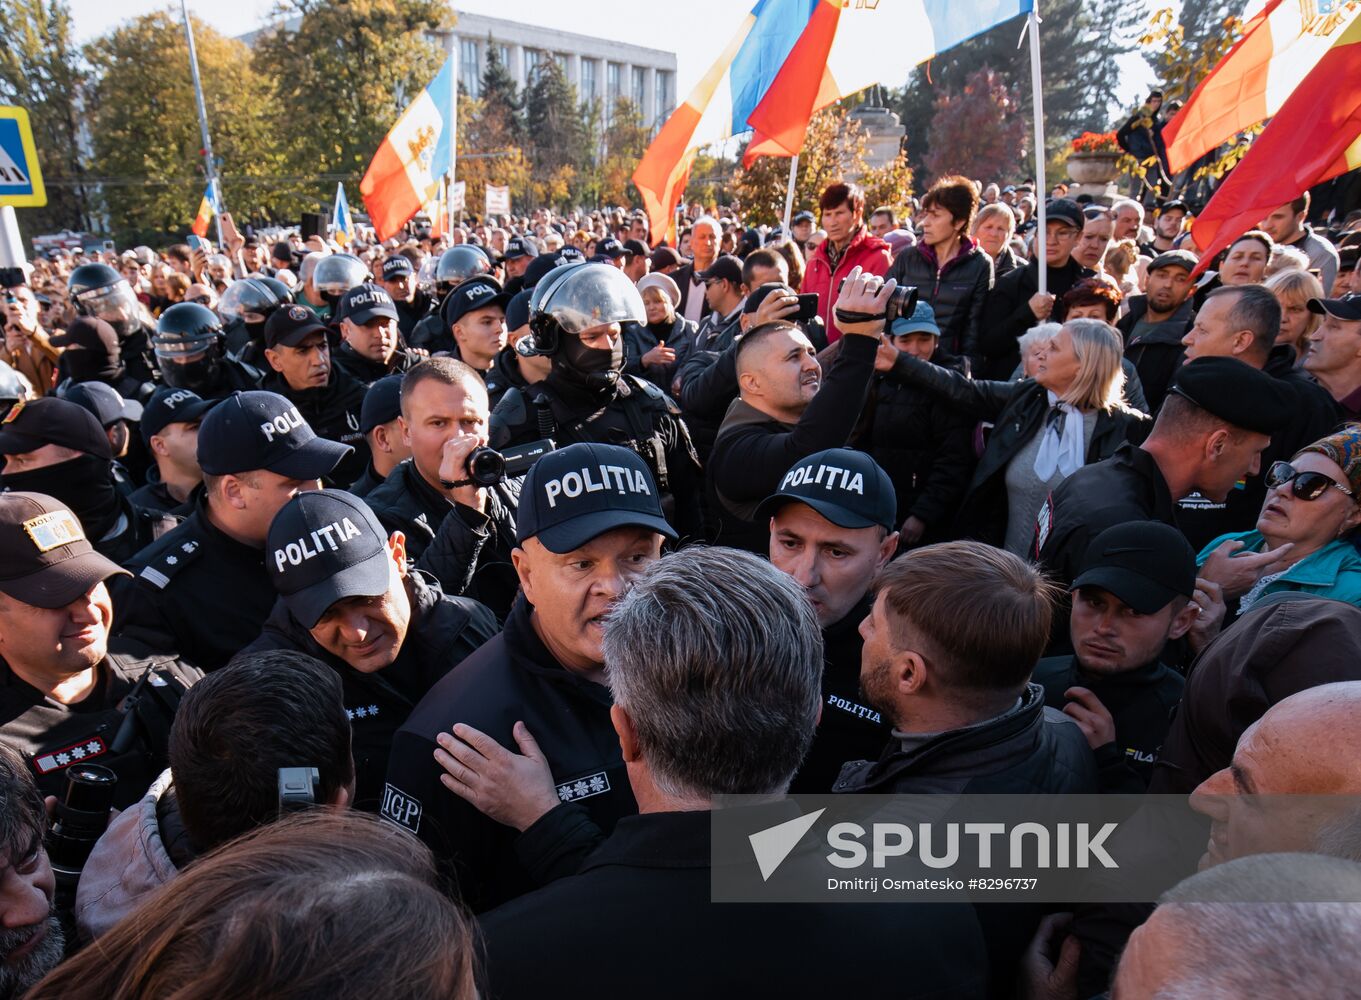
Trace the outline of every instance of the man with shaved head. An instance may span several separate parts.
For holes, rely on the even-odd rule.
[[[1277,703],[1241,735],[1231,763],[1202,782],[1191,796],[1191,807],[1212,819],[1211,835],[1201,869],[1243,856],[1273,852],[1302,851],[1361,860],[1361,816],[1356,797],[1361,794],[1361,680],[1320,685],[1303,690]],[[1328,753],[1318,752],[1326,744]]]
[[[711,504],[720,521],[719,543],[763,553],[768,549],[768,529],[754,518],[759,504],[778,489],[781,477],[800,460],[818,451],[845,446],[861,411],[880,342],[886,303],[895,284],[856,269],[850,273],[837,309],[874,318],[864,322],[838,320],[846,339],[824,378],[811,342],[796,325],[781,321],[762,324],[748,331],[739,343],[736,359],[740,398],[730,407],[717,436],[707,469]]]

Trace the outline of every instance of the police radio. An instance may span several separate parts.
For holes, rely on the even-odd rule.
[[[307,809],[318,804],[318,796],[320,789],[319,769],[312,767],[295,767],[279,767],[277,773],[280,817]]]

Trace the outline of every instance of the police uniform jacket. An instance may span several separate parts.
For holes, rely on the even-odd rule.
[[[553,371],[547,379],[526,389],[509,389],[492,413],[490,431],[491,447],[501,449],[551,437],[559,448],[578,442],[612,444],[626,447],[638,454],[649,468],[660,491],[667,519],[683,537],[700,531],[701,466],[687,426],[673,400],[649,381],[622,373],[613,391],[592,394],[562,381]],[[537,401],[541,397],[547,402],[552,426],[546,429]]]
[[[236,391],[249,391],[261,389],[265,376],[261,370],[243,361],[225,355],[218,361],[215,379],[211,385],[191,387],[202,399],[224,399]]]
[[[192,510],[192,500],[182,501],[175,499],[161,479],[157,468],[153,465],[148,470],[146,483],[131,493],[128,500],[135,506],[144,510],[164,513],[177,517],[187,516]]]
[[[139,643],[113,638],[107,656],[96,667],[97,677],[94,689],[83,700],[66,706],[23,681],[0,657],[0,739],[22,753],[42,795],[64,796],[67,770],[71,765],[89,762],[108,767],[118,775],[113,806],[123,809],[138,801],[159,773],[167,766],[168,742],[173,715],[185,691],[203,674],[172,654],[156,654]]]
[[[609,997],[645,994],[650,998],[743,997],[755,996],[818,997],[983,998],[987,957],[972,908],[956,904],[906,904],[885,908],[870,904],[727,904],[711,902],[712,854],[709,812],[654,812],[621,819],[611,836],[587,859],[581,871],[480,917],[489,995],[502,1000],[549,997],[563,993],[565,980],[581,979],[566,991]],[[789,819],[786,811],[777,811],[766,826]]]
[[[354,450],[338,464],[326,480],[328,484],[349,484],[361,474],[370,457],[367,441],[360,431],[360,419],[363,401],[369,387],[335,366],[325,387],[298,391],[291,388],[281,374],[274,372],[265,380],[264,389],[278,393],[293,403],[317,436],[352,446]]]
[[[1041,509],[1036,528],[1036,556],[1046,570],[1066,587],[1076,578],[1090,542],[1106,528],[1129,521],[1154,520],[1177,527],[1176,506],[1162,473],[1151,454],[1127,442],[1120,446],[1111,458],[1080,468],[1056,488]]]
[[[379,485],[385,480],[377,474],[377,472],[371,459],[360,476],[346,488],[349,493],[364,499]]]
[[[343,343],[332,352],[333,367],[366,386],[388,375],[404,373],[422,360],[422,356],[400,347],[396,350],[389,364],[374,361],[358,353],[347,343]]]
[[[279,600],[258,639],[246,650],[291,649],[304,652],[329,665],[341,678],[346,711],[351,721],[357,787],[355,806],[376,812],[380,803],[394,733],[434,684],[496,633],[499,625],[489,610],[473,600],[444,595],[434,579],[414,570],[407,578],[411,605],[410,627],[395,662],[375,673],[360,672],[322,648]]]
[[[173,530],[179,521],[177,516],[160,510],[141,507],[121,493],[118,497],[119,515],[113,527],[103,536],[92,542],[94,548],[114,562],[124,564],[140,551]]]
[[[1095,750],[1102,792],[1141,794],[1146,791],[1160,750],[1185,687],[1185,681],[1181,674],[1158,661],[1118,674],[1094,674],[1083,670],[1076,656],[1060,656],[1041,659],[1032,676],[1032,682],[1043,686],[1046,706],[1060,711],[1069,703],[1064,692],[1075,685],[1091,690],[1111,714],[1115,728],[1115,741]]]
[[[891,737],[891,729],[878,710],[866,704],[860,689],[861,655],[863,644],[858,628],[873,606],[874,595],[868,594],[840,621],[823,630],[825,664],[822,676],[822,713],[808,754],[792,782],[791,791],[797,793],[828,794],[846,762],[877,758]]]
[[[929,390],[942,400],[978,418],[995,424],[959,508],[955,526],[959,535],[1001,545],[1007,524],[1008,500],[1005,478],[1009,462],[1042,430],[1050,410],[1047,390],[1030,377],[1016,382],[972,380],[962,374],[900,353],[891,372],[901,383]],[[1084,459],[1088,463],[1098,462],[1112,455],[1126,440],[1143,440],[1150,419],[1140,411],[1118,409],[1111,413],[1100,412]]]
[[[409,458],[398,465],[383,483],[373,489],[365,499],[387,531],[401,531],[405,535],[407,556],[419,568],[432,574],[446,594],[472,597],[491,608],[499,620],[505,617],[518,589],[518,579],[511,563],[511,551],[516,547],[515,516],[519,487],[505,482],[488,490],[486,513],[451,501],[429,484]]]
[[[398,314],[398,325],[399,331],[404,340],[411,344],[411,338],[417,324],[429,314],[432,304],[432,295],[419,289],[410,302],[394,300],[394,305]]]
[[[274,604],[275,592],[265,569],[264,550],[240,543],[215,527],[208,518],[206,497],[200,494],[193,511],[180,525],[124,563],[134,577],[117,577],[111,586],[114,599],[114,626],[116,631],[161,651],[178,651],[183,658],[206,671],[219,668],[258,635]]]
[[[582,804],[596,826],[608,834],[619,818],[637,810],[609,713],[612,701],[608,688],[566,670],[549,652],[531,624],[532,607],[521,597],[514,606],[502,632],[452,670],[430,690],[394,737],[381,813],[386,819],[420,836],[457,880],[459,897],[475,911],[481,911],[536,888],[516,852],[517,832],[485,817],[463,799],[445,789],[438,779],[442,771],[433,759],[434,736],[461,722],[472,726],[513,751],[513,724],[523,720],[544,752],[562,801]]]

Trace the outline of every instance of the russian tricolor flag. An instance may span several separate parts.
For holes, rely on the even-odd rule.
[[[403,113],[380,145],[361,183],[361,195],[379,239],[385,240],[396,234],[407,221],[433,197],[442,178],[453,173],[456,143],[456,85],[455,56],[451,55],[433,80]]]

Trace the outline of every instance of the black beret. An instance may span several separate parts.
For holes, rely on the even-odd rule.
[[[1204,357],[1195,359],[1183,365],[1174,376],[1171,391],[1185,398],[1213,415],[1238,428],[1268,435],[1274,434],[1287,426],[1291,418],[1291,397],[1275,378],[1235,358],[1225,357]]]

